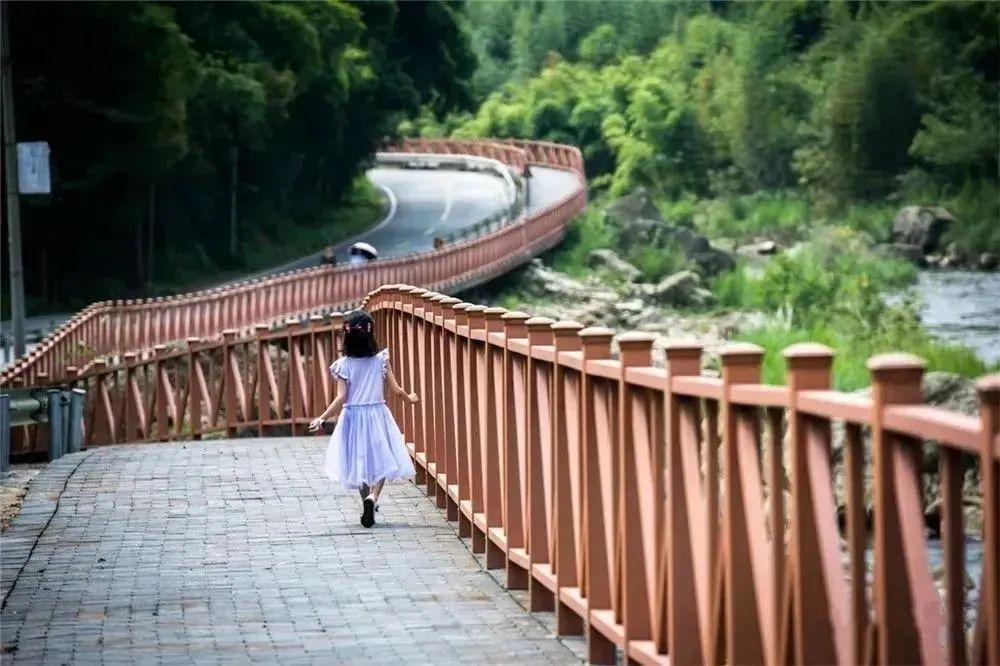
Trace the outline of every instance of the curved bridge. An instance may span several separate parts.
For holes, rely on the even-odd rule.
[[[247,332],[258,325],[346,309],[360,302],[364,295],[382,284],[407,282],[449,291],[469,287],[493,279],[559,242],[570,219],[585,208],[586,196],[582,157],[575,147],[528,141],[495,142],[416,139],[407,141],[393,148],[403,152],[479,156],[503,162],[519,175],[529,163],[575,174],[576,186],[559,198],[509,224],[486,227],[480,236],[449,245],[438,251],[425,251],[366,264],[363,271],[346,266],[301,269],[274,276],[252,279],[202,291],[163,298],[95,303],[76,314],[43,340],[30,353],[0,373],[0,386],[36,386],[79,376],[97,359],[135,354],[138,359],[150,355],[156,346],[193,338],[220,337],[224,330]]]
[[[380,599],[361,619],[391,617],[387,627],[411,626],[401,643],[354,632],[346,648],[325,640],[319,654],[329,659],[386,658],[478,663],[495,660],[572,663],[572,636],[592,663],[1000,663],[1000,374],[978,381],[978,418],[924,405],[920,388],[924,362],[908,354],[871,358],[872,394],[843,394],[831,389],[832,351],[806,343],[784,350],[788,386],[761,385],[762,350],[740,343],[723,350],[721,377],[702,376],[700,345],[669,345],[665,369],[653,367],[650,336],[622,334],[612,355],[612,332],[464,303],[441,294],[489,279],[557,242],[586,199],[579,151],[546,143],[444,142],[415,143],[413,152],[474,152],[511,165],[540,164],[573,172],[580,185],[572,194],[511,224],[435,252],[380,262],[366,270],[312,269],[224,289],[147,303],[96,304],[79,315],[9,377],[27,384],[62,380],[87,392],[86,451],[55,463],[14,528],[15,559],[4,562],[4,622],[21,653],[55,642],[35,626],[49,604],[65,601],[85,624],[94,610],[72,595],[74,577],[58,566],[63,549],[103,533],[116,578],[129,580],[133,544],[113,522],[121,514],[145,541],[168,535],[140,564],[169,608],[205,605],[213,619],[236,583],[249,576],[247,602],[293,597],[261,612],[265,628],[304,608],[306,626],[336,623],[304,587],[299,567],[363,561],[345,601]],[[344,535],[306,502],[329,502],[312,466],[323,446],[318,438],[233,443],[233,438],[297,436],[333,396],[326,370],[338,348],[342,317],[328,309],[362,304],[373,313],[401,381],[424,397],[420,405],[391,404],[419,469],[416,485],[401,493],[409,532],[389,527],[376,548]],[[565,641],[558,645],[533,623],[514,624],[523,612],[468,577],[468,560],[421,499],[408,503],[417,492],[428,495],[482,563]],[[190,655],[251,654],[247,637],[237,641],[223,628],[180,628],[142,614],[136,624],[179,635]],[[276,660],[308,651],[298,628],[268,644]],[[222,586],[185,587],[174,579],[226,564]],[[399,586],[438,600],[415,623]],[[963,482],[981,497],[980,525],[967,524]],[[43,450],[41,428],[24,428],[15,441],[20,450]],[[943,556],[939,569],[928,556],[927,515]],[[202,559],[190,563],[171,554],[169,544],[180,540]],[[238,555],[235,564],[212,557],[213,548]],[[965,566],[969,552],[982,553],[978,571]],[[78,565],[99,581],[103,564]],[[235,619],[240,632],[253,632],[254,620]],[[248,532],[263,554],[246,555]],[[112,656],[136,655],[132,647],[118,645]],[[147,447],[98,445],[164,441]],[[351,521],[340,504],[333,523]],[[470,607],[464,592],[487,604]],[[92,646],[72,654],[104,654]],[[93,636],[90,624],[73,636]],[[113,598],[99,612],[114,613]]]

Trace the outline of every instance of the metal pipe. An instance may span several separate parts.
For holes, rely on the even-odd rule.
[[[72,453],[79,452],[83,447],[83,424],[84,408],[86,392],[82,389],[76,388],[69,391],[67,395],[69,402],[67,432],[65,443],[67,452]]]
[[[13,427],[43,423],[47,421],[47,397],[44,393],[38,392],[33,395],[27,392],[12,392],[5,395],[9,402],[9,414],[8,427]]]
[[[10,450],[10,397],[3,393],[0,397],[0,473],[6,474],[9,468]]]

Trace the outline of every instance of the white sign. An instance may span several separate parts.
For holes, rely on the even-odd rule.
[[[17,143],[19,193],[24,194],[51,194],[51,188],[49,162],[50,149],[46,142]]]

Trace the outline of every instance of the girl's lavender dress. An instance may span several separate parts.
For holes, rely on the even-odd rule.
[[[370,486],[382,479],[392,481],[413,478],[415,471],[404,443],[403,437],[384,399],[384,385],[388,367],[388,349],[366,358],[342,357],[329,368],[333,376],[347,382],[347,396],[343,410],[330,439],[326,456],[325,471],[330,478],[340,483],[345,491],[355,490],[366,484]]]

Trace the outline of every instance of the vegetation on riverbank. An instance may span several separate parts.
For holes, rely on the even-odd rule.
[[[763,239],[776,242],[777,257],[753,257],[708,279],[717,304],[703,314],[755,310],[768,314],[768,325],[735,334],[768,348],[767,381],[781,381],[781,347],[811,338],[837,350],[836,384],[848,390],[867,384],[866,358],[881,351],[901,348],[926,357],[930,368],[975,376],[987,370],[971,351],[936,341],[922,330],[912,302],[886,304],[885,295],[911,284],[916,269],[875,250],[875,244],[889,241],[894,214],[905,204],[944,206],[957,220],[944,240],[970,256],[983,251],[1000,252],[1000,194],[997,145],[1000,138],[998,82],[1000,4],[965,2],[859,3],[790,1],[778,3],[574,3],[556,2],[481,3],[468,7],[473,47],[480,60],[472,85],[482,102],[475,113],[453,115],[442,122],[426,115],[404,124],[403,132],[426,135],[525,136],[575,144],[583,151],[592,192],[592,210],[574,224],[565,242],[546,259],[556,270],[581,278],[592,272],[591,251],[611,247],[650,283],[692,266],[689,251],[616,242],[619,231],[605,213],[605,202],[643,187],[655,202],[667,225],[689,228],[728,250]],[[498,300],[523,303],[524,298],[508,289]]]
[[[707,199],[738,205],[747,197],[766,197],[774,206],[760,212],[770,231],[823,219],[850,217],[852,208],[876,219],[906,203],[946,206],[958,221],[949,237],[967,252],[1000,251],[1000,195],[997,146],[1000,135],[998,84],[1000,4],[942,0],[902,3],[793,1],[776,3],[575,3],[553,2],[473,3],[467,11],[480,64],[472,83],[483,98],[479,111],[440,122],[428,116],[404,125],[404,132],[466,136],[527,136],[576,144],[583,150],[592,188],[618,196],[642,185],[659,201],[683,208]],[[754,229],[742,224],[719,231],[748,233]]]
[[[968,377],[979,377],[989,369],[970,349],[936,340],[921,327],[915,302],[905,298],[895,303],[887,303],[885,294],[909,286],[916,274],[911,264],[874,254],[857,233],[844,226],[825,232],[796,252],[777,256],[756,272],[744,265],[718,277],[713,286],[722,308],[764,311],[772,315],[770,323],[761,328],[739,332],[736,337],[762,346],[767,352],[764,374],[764,382],[781,383],[784,379],[784,365],[780,351],[796,342],[811,341],[828,345],[835,351],[834,382],[838,389],[853,390],[869,385],[869,375],[865,363],[871,356],[883,352],[905,350],[926,359],[929,369],[953,372]]]
[[[917,275],[911,264],[876,253],[866,232],[853,229],[845,223],[813,229],[809,238],[773,256],[742,261],[708,281],[715,298],[714,306],[673,309],[676,314],[691,320],[722,320],[737,312],[762,312],[765,316],[764,323],[730,332],[732,339],[756,343],[768,352],[763,370],[765,383],[784,382],[783,348],[798,342],[811,341],[829,345],[835,351],[834,385],[841,390],[855,390],[869,384],[866,360],[881,352],[905,350],[926,359],[930,371],[952,372],[967,377],[977,377],[997,368],[983,363],[970,349],[933,338],[922,328],[917,313],[917,304],[906,291]],[[630,252],[618,243],[621,230],[607,213],[607,202],[597,202],[573,223],[566,240],[544,259],[552,268],[576,279],[594,278],[595,270],[591,257],[593,251],[611,248],[642,271],[639,279],[651,283],[678,271],[699,269],[680,252],[657,252],[641,247]],[[547,298],[536,302],[517,276],[495,284],[491,300],[507,308],[551,308]],[[887,299],[889,293],[898,293],[897,298]]]

